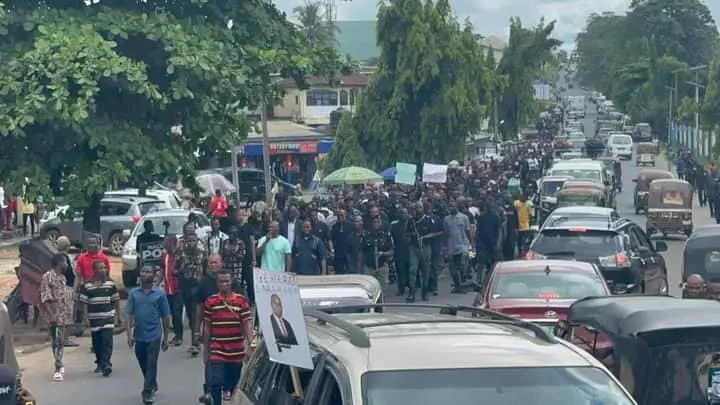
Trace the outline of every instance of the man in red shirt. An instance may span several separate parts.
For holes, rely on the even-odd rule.
[[[110,259],[101,251],[98,237],[89,237],[86,241],[86,252],[82,253],[76,257],[76,269],[75,286],[76,298],[80,287],[94,278],[93,261],[101,261],[105,266],[107,279],[110,279]],[[84,329],[84,325],[85,315],[82,309],[76,311],[75,327],[76,336],[82,336]],[[84,306],[76,306],[76,308],[81,308]]]
[[[210,205],[211,212],[213,217],[222,218],[227,218],[227,210],[229,205],[227,200],[222,194],[220,189],[215,190],[215,194],[211,200]]]
[[[201,402],[208,404],[221,404],[223,400],[231,400],[240,377],[243,363],[249,353],[245,350],[253,340],[252,314],[249,303],[245,297],[232,291],[232,276],[225,270],[220,270],[215,276],[219,292],[211,296],[204,301],[204,329],[203,336],[205,353],[207,387],[210,395],[202,395]]]

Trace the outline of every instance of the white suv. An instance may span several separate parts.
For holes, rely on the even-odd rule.
[[[555,405],[560,401],[570,404],[609,403],[616,405],[632,405],[637,403],[603,365],[584,350],[549,334],[537,325],[479,308],[418,304],[381,304],[385,312],[330,314],[312,310],[305,310],[309,341],[315,370],[298,370],[304,396],[301,400],[294,396],[290,367],[270,360],[263,342],[255,351],[244,371],[238,392],[239,404],[386,405],[406,404],[421,405],[452,404],[461,405],[484,403],[497,405],[529,403],[536,405]],[[439,310],[440,314],[418,313],[418,308]],[[477,318],[457,316],[457,312],[469,312]]]

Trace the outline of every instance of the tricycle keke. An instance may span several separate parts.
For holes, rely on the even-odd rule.
[[[538,224],[542,224],[547,217],[555,208],[557,201],[557,194],[562,188],[567,181],[572,179],[572,177],[562,176],[544,176],[538,180],[538,201],[535,202],[536,208],[535,216]]]
[[[374,276],[359,274],[350,275],[296,276],[296,281],[298,285],[302,304],[304,308],[317,309],[327,312],[332,312],[331,308],[337,306],[380,304],[384,303],[384,298],[380,282]],[[381,312],[381,308],[377,307],[373,312]]]
[[[686,241],[683,251],[682,272],[682,278],[683,282],[680,287],[683,289],[683,298],[686,298],[685,282],[691,275],[696,274],[702,276],[705,282],[705,286],[710,297],[715,299],[720,300],[720,225],[708,225],[696,228]]]
[[[647,223],[646,228],[648,235],[661,234],[665,237],[670,233],[680,233],[690,237],[693,229],[692,206],[693,192],[693,188],[687,181],[676,179],[659,179],[651,182],[648,193],[646,215],[647,213]]]
[[[557,195],[557,201],[556,208],[578,206],[585,206],[606,207],[606,198],[605,191],[594,188],[586,187],[588,188],[581,188],[564,189],[560,190]]]
[[[673,405],[718,404],[716,393],[720,391],[720,303],[713,300],[684,300],[667,296],[626,296],[590,297],[575,302],[570,308],[567,322],[560,322],[556,331],[557,336],[571,340],[577,327],[594,329],[598,333],[609,337],[613,344],[611,370],[640,405],[651,405],[662,404]],[[596,348],[591,345],[590,353],[596,354]]]
[[[636,148],[636,166],[645,165],[650,165],[655,166],[655,157],[657,149],[656,145],[652,143],[643,142],[638,144]]]
[[[634,202],[635,214],[640,214],[640,211],[647,211],[647,196],[651,181],[658,179],[671,179],[675,176],[670,172],[665,170],[653,169],[643,169],[639,174],[637,178],[632,180],[635,184],[634,195]]]

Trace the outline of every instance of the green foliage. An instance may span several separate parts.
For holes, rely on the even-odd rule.
[[[695,119],[695,114],[700,110],[694,100],[688,97],[683,97],[678,106],[677,113],[676,121],[681,124],[689,126],[694,125]]]
[[[271,75],[279,73],[302,83],[307,76],[335,74],[341,67],[335,51],[329,46],[309,42],[272,4],[263,0],[184,0],[173,2],[122,0],[86,5],[84,0],[6,1],[4,16],[0,20],[0,59],[0,134],[4,146],[0,152],[0,177],[15,183],[28,176],[32,185],[50,185],[55,194],[60,192],[75,208],[86,208],[85,228],[98,228],[97,204],[105,189],[116,182],[132,183],[142,189],[157,179],[194,179],[195,153],[214,154],[228,150],[246,135],[250,124],[240,110],[253,107],[274,96]],[[47,189],[36,191],[46,195]]]
[[[708,126],[714,128],[720,125],[720,47],[715,52],[708,69],[708,75],[707,86],[702,105],[702,111],[701,111],[703,120]]]
[[[580,84],[601,91],[636,122],[649,122],[653,127],[653,131],[662,135],[667,133],[668,126],[669,88],[679,85],[675,100],[682,100],[686,97],[694,98],[694,88],[685,82],[696,80],[695,73],[683,69],[708,63],[718,43],[718,32],[709,10],[700,0],[634,0],[625,16],[609,13],[590,15],[585,30],[576,37],[576,54],[578,58],[577,77]],[[694,117],[695,106],[686,103],[683,109],[674,102],[674,117],[682,116],[685,121],[688,113]],[[706,81],[707,75],[700,70],[698,79],[703,85]],[[713,87],[711,79],[707,86]]]
[[[425,162],[444,163],[464,155],[465,142],[469,134],[477,131],[487,114],[495,78],[492,67],[487,67],[484,54],[473,33],[470,25],[461,26],[455,18],[447,0],[399,0],[379,5],[377,28],[378,45],[381,50],[376,73],[368,88],[364,90],[358,109],[348,130],[354,132],[358,145],[367,159],[366,165],[375,169],[382,169],[398,162],[421,163]],[[334,156],[331,163],[336,166],[347,162],[344,156]],[[353,140],[352,147],[336,153],[343,154],[350,150],[357,150]]]
[[[543,65],[554,62],[553,51],[562,44],[561,41],[551,38],[555,25],[554,21],[546,24],[542,20],[537,26],[526,29],[518,18],[510,20],[510,36],[508,45],[504,51],[502,59],[498,67],[498,73],[506,77],[508,81],[507,85],[502,92],[498,105],[498,120],[504,121],[500,128],[503,139],[514,139],[521,129],[537,116],[537,106],[534,94],[533,83],[540,75]]]

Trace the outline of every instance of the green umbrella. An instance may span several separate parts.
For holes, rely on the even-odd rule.
[[[364,184],[373,181],[381,181],[384,179],[380,175],[366,168],[352,166],[337,170],[331,173],[321,181],[325,184]]]

